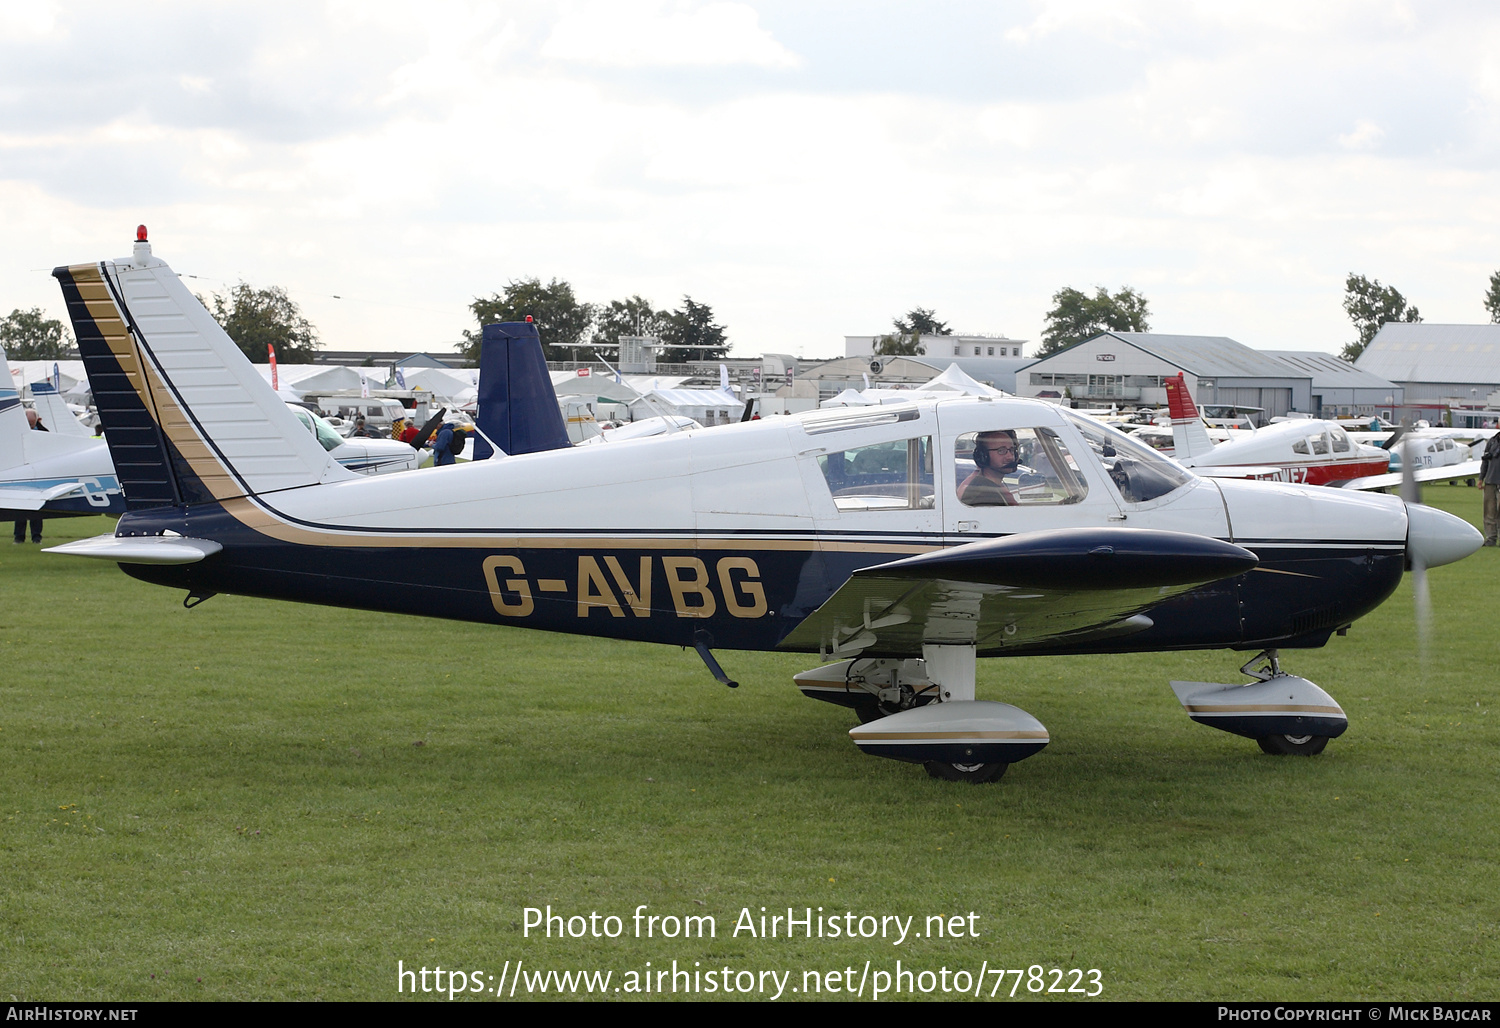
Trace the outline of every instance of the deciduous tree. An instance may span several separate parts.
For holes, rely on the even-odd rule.
[[[1346,290],[1343,306],[1358,332],[1358,339],[1346,345],[1341,355],[1347,360],[1353,361],[1361,354],[1383,324],[1390,322],[1422,322],[1417,307],[1408,304],[1405,298],[1394,287],[1383,286],[1379,281],[1351,273],[1346,280]]]
[[[1036,356],[1046,356],[1105,331],[1149,332],[1148,299],[1128,285],[1112,295],[1100,285],[1092,296],[1072,287],[1065,287],[1053,295],[1053,307],[1047,312],[1041,347]]]
[[[727,356],[728,345],[723,325],[713,324],[713,312],[709,305],[699,303],[685,295],[680,308],[668,314],[661,335],[664,346],[662,360],[669,363],[684,363],[691,360],[713,360]]]
[[[624,300],[616,300],[596,307],[593,337],[595,341],[614,347],[620,336],[660,337],[667,327],[671,312],[655,309],[649,301],[638,295],[634,295]]]
[[[1493,323],[1500,323],[1500,271],[1496,271],[1490,277],[1488,290],[1485,296],[1484,305],[1489,314]]]
[[[949,335],[953,334],[947,323],[938,320],[933,309],[918,308],[911,309],[906,315],[892,319],[895,332],[876,338],[873,347],[875,354],[897,356],[917,356],[926,353],[921,342],[921,335]]]
[[[467,359],[477,362],[483,325],[509,321],[524,321],[529,314],[537,326],[544,349],[550,359],[559,359],[556,355],[572,352],[586,343],[594,314],[594,306],[578,301],[570,284],[555,278],[544,285],[537,277],[510,280],[504,290],[483,298],[476,298],[470,307],[482,331],[465,331],[462,352]]]
[[[214,293],[207,300],[200,299],[227,334],[254,363],[268,363],[267,344],[275,346],[278,361],[286,363],[310,363],[320,345],[315,329],[281,286],[257,289],[242,281],[232,288],[227,295]]]
[[[0,321],[0,343],[8,358],[15,360],[59,359],[65,355],[73,345],[71,334],[60,320],[45,318],[40,307],[27,310],[16,309]]]

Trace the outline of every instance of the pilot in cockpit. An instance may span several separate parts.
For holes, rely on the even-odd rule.
[[[957,491],[959,500],[970,506],[993,505],[1017,505],[1017,498],[1004,483],[1004,475],[1016,473],[1019,467],[1017,434],[1010,430],[998,430],[978,433],[972,458],[978,469],[960,484]]]

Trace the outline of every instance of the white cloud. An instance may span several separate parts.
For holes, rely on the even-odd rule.
[[[1362,118],[1357,120],[1353,129],[1348,133],[1337,135],[1337,142],[1344,149],[1354,151],[1371,150],[1377,148],[1386,135],[1385,130],[1369,119]]]
[[[724,2],[697,4],[659,2],[655,0],[609,0],[581,5],[559,20],[540,52],[546,58],[621,68],[746,65],[783,68],[796,66],[798,58],[760,26],[757,12],[747,4]]]
[[[39,304],[59,313],[50,266],[124,253],[137,222],[149,223],[158,253],[209,290],[238,280],[287,286],[333,346],[440,348],[468,325],[467,302],[521,275],[567,278],[588,301],[639,293],[667,306],[686,293],[711,304],[740,348],[836,353],[843,333],[878,330],[911,305],[932,306],[957,329],[992,328],[1033,340],[1057,288],[1134,285],[1150,297],[1157,329],[1232,335],[1254,345],[1338,349],[1350,332],[1338,301],[1350,270],[1392,281],[1433,320],[1478,320],[1483,283],[1500,247],[1500,214],[1488,200],[1500,188],[1493,61],[1481,41],[1496,38],[1500,17],[1404,22],[1392,15],[1354,39],[1349,20],[1290,33],[1270,15],[1180,4],[1171,30],[1210,35],[1213,45],[1161,44],[1165,21],[1136,6],[1102,30],[1097,70],[1100,89],[930,93],[917,87],[946,68],[897,69],[875,89],[845,88],[838,72],[871,58],[858,47],[809,48],[791,23],[741,5],[644,3],[612,15],[606,8],[545,2],[478,5],[434,1],[422,10],[374,4],[292,16],[282,7],[220,33],[210,20],[183,36],[173,8],[132,10],[127,28],[153,41],[153,77],[127,79],[142,66],[131,47],[110,49],[103,29],[11,71],[0,46],[0,216],[17,229],[0,268],[0,311]],[[1083,23],[1060,15],[1030,38],[1035,63],[1072,47]],[[736,69],[788,67],[795,51],[824,62],[766,82]],[[60,90],[76,123],[27,111]],[[688,60],[718,63],[684,76],[656,74]],[[954,34],[935,7],[930,32]]]

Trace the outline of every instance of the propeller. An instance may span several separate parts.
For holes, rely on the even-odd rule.
[[[1408,556],[1413,582],[1419,663],[1425,675],[1431,632],[1431,603],[1426,572],[1428,554],[1423,546],[1412,546],[1411,520],[1415,509],[1422,509],[1420,484],[1415,477],[1415,452],[1411,439],[1407,438],[1401,442],[1402,462],[1400,496],[1408,511],[1409,524],[1408,537]],[[1397,431],[1398,435],[1405,430],[1405,421]]]

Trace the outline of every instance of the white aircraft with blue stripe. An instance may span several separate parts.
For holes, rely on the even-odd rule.
[[[125,502],[105,441],[86,435],[71,414],[66,415],[74,425],[60,424],[55,432],[45,419],[41,422],[49,431],[32,430],[4,353],[0,350],[0,366],[5,370],[0,380],[0,520],[38,517],[56,517],[125,513]]]

